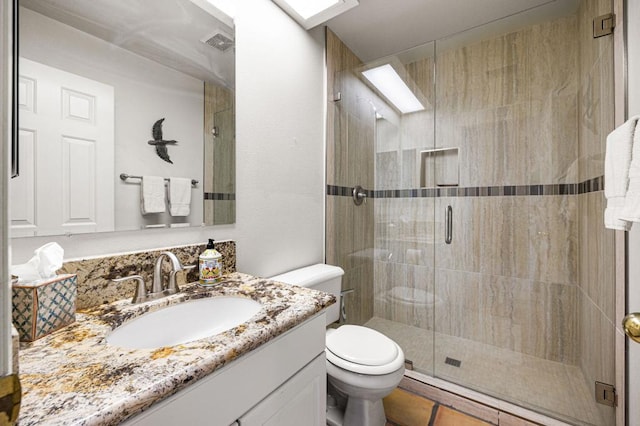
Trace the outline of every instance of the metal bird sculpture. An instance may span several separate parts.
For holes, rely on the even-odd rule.
[[[162,125],[165,118],[161,118],[155,122],[152,128],[152,132],[153,140],[149,140],[148,144],[156,146],[156,152],[159,157],[165,161],[173,164],[168,154],[167,145],[174,145],[178,143],[177,141],[173,140],[163,140],[163,134]]]

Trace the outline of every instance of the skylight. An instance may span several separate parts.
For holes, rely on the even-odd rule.
[[[322,23],[358,5],[358,0],[272,0],[278,5],[304,28],[309,29]]]
[[[390,102],[403,114],[424,110],[424,105],[418,99],[396,71],[389,63],[378,67],[363,71],[362,73],[367,80]]]

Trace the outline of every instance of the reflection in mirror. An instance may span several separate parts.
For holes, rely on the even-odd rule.
[[[221,13],[201,1],[169,0],[68,2],[60,0],[21,0],[19,28],[20,59],[19,94],[19,120],[20,176],[10,181],[12,232],[13,237],[130,230],[160,227],[200,226],[235,222],[234,30],[216,17]],[[142,179],[136,177],[156,176],[165,180]],[[131,175],[129,179],[119,179],[121,174]]]
[[[235,112],[233,91],[218,85],[205,83],[205,163],[212,167],[206,167],[204,172],[205,188],[204,214],[206,224],[221,224],[234,223],[235,217]]]

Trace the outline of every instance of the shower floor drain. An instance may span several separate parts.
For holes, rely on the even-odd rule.
[[[445,361],[445,365],[446,364],[456,367],[460,367],[461,365],[461,360],[453,359],[455,358],[446,357]]]

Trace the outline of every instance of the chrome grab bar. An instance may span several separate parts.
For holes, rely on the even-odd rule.
[[[451,244],[452,242],[452,229],[453,225],[452,216],[452,208],[449,204],[446,209],[445,214],[445,243],[447,244]]]

